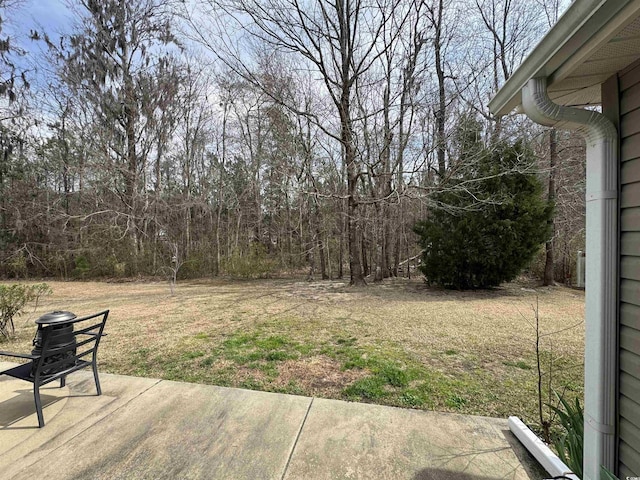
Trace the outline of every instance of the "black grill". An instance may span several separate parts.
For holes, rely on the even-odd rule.
[[[76,341],[73,332],[73,324],[67,323],[77,317],[72,312],[60,311],[56,311],[43,315],[34,322],[39,326],[33,341],[33,346],[32,355],[40,355],[42,352],[43,342],[42,329],[46,326],[52,326],[52,332],[50,340],[49,349],[64,349],[58,354],[53,355],[45,359],[44,365],[51,364],[68,358],[70,362],[64,362],[48,369],[45,366],[42,371],[42,375],[50,375],[74,366],[75,362],[74,357],[76,353]],[[37,364],[33,363],[31,375],[34,376]]]

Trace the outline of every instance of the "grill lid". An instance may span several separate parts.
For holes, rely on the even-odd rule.
[[[62,324],[72,320],[77,317],[74,313],[67,311],[55,311],[44,314],[34,322],[39,325],[51,325]]]

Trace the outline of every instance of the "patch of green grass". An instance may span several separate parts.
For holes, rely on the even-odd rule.
[[[290,380],[288,384],[283,387],[277,387],[269,390],[277,393],[281,393],[295,395],[307,395],[303,388],[298,385],[294,380]]]
[[[444,353],[447,355],[454,355],[458,353],[457,350],[453,349],[447,349]]]
[[[466,405],[467,401],[465,398],[457,394],[452,394],[446,399],[445,403],[448,407],[453,409],[458,410],[462,408]]]
[[[293,348],[299,353],[304,356],[306,356],[310,354],[318,348],[314,345],[310,343],[302,343],[304,344],[299,344],[294,346]]]
[[[253,362],[279,362],[300,357],[300,350],[306,350],[311,351],[306,347],[301,345],[281,335],[262,336],[258,331],[251,334],[243,333],[235,334],[223,341],[217,351],[220,357],[233,361],[239,365],[243,365]]]
[[[146,358],[149,354],[151,350],[147,348],[142,348],[135,350],[133,353],[133,355],[138,357],[141,358]]]
[[[205,356],[205,353],[201,351],[188,351],[182,353],[182,357],[189,360]]]
[[[420,407],[424,405],[427,401],[424,393],[414,389],[407,389],[401,394],[399,398],[402,405],[410,407]]]
[[[374,400],[382,398],[388,395],[388,393],[384,388],[385,383],[383,379],[375,376],[371,376],[362,379],[355,382],[344,389],[343,392],[349,399],[363,399]]]
[[[156,376],[166,379],[215,384],[225,386],[236,386],[253,389],[269,390],[269,383],[277,379],[279,375],[278,366],[281,362],[298,358],[312,353],[316,347],[312,344],[294,341],[283,335],[277,334],[266,334],[259,330],[249,332],[236,332],[215,345],[213,337],[203,332],[194,335],[190,339],[186,338],[174,349],[161,356],[155,355],[149,348],[141,348],[131,353],[129,373],[145,376]],[[250,378],[238,383],[237,376],[239,366],[246,370],[255,370],[261,380]],[[299,387],[291,386],[287,388],[293,393],[303,393]]]
[[[360,362],[370,375],[343,390],[343,394],[350,400],[357,399],[395,406],[451,411],[461,411],[472,414],[480,414],[485,412],[488,404],[493,404],[497,400],[491,393],[495,386],[490,372],[475,370],[469,373],[464,371],[444,373],[409,357],[402,351],[391,352],[386,348],[377,353],[366,352],[360,355]]]
[[[357,341],[356,337],[342,338],[344,337],[338,337],[335,342],[336,344],[346,346],[354,346]]]
[[[245,380],[240,383],[240,387],[243,388],[253,390],[262,390],[263,386],[262,382],[256,380],[256,379],[251,378]]]
[[[251,335],[243,333],[239,333],[232,336],[226,339],[222,342],[222,346],[227,349],[236,349],[244,346],[254,341],[257,335]]]
[[[291,345],[291,341],[284,337],[279,335],[273,335],[265,338],[261,338],[256,335],[254,342],[255,346],[263,350],[273,350],[285,347]]]
[[[208,367],[209,367],[215,363],[215,357],[212,357],[210,356],[200,361],[200,366],[205,368]]]
[[[132,373],[136,375],[145,376],[149,374],[150,370],[150,349],[146,348],[141,348],[134,351],[131,356],[130,360],[130,364],[132,369]]]
[[[506,366],[510,366],[522,369],[523,370],[531,370],[532,368],[530,365],[525,362],[521,360],[516,362],[510,361],[505,361],[502,363]]]
[[[362,347],[340,347],[333,350],[333,357],[343,361],[343,369],[358,369],[365,370],[370,374],[343,389],[343,395],[350,400],[362,400],[397,406],[431,408],[450,410],[459,410],[466,402],[465,398],[473,396],[472,392],[478,389],[477,380],[470,373],[461,378],[451,378],[420,363],[400,350],[388,345],[384,348]]]
[[[408,386],[410,379],[408,372],[404,369],[401,369],[396,365],[388,363],[383,365],[382,365],[380,369],[376,372],[379,377],[384,380],[387,384],[397,388],[404,387]]]
[[[358,369],[366,369],[369,363],[366,359],[359,356],[355,356],[357,357],[350,358],[344,362],[342,368],[343,370]]]
[[[279,375],[279,373],[276,362],[272,362],[266,363],[263,362],[256,365],[255,369],[260,371],[266,375],[268,379],[275,380]]]
[[[290,359],[294,359],[298,357],[297,353],[292,353],[281,350],[270,351],[270,352],[266,353],[265,358],[266,361],[282,361]]]

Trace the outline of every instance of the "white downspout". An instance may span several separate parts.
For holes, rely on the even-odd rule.
[[[615,408],[617,303],[617,142],[618,138],[616,129],[612,122],[599,112],[561,106],[552,102],[547,95],[547,78],[535,78],[528,81],[522,91],[522,102],[525,113],[536,123],[579,132],[585,138],[587,163],[586,188],[586,253],[585,358],[584,408],[585,412],[584,437],[584,465],[583,476],[585,480],[599,480],[601,465],[614,472],[615,442]]]

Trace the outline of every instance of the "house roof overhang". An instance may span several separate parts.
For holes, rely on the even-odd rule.
[[[596,105],[600,103],[600,86],[606,79],[640,59],[640,0],[575,0],[556,24],[539,43],[491,100],[489,104],[490,111],[497,115],[505,115],[521,106],[521,90],[531,78],[547,77],[549,97],[556,103],[567,106],[581,106]]]

